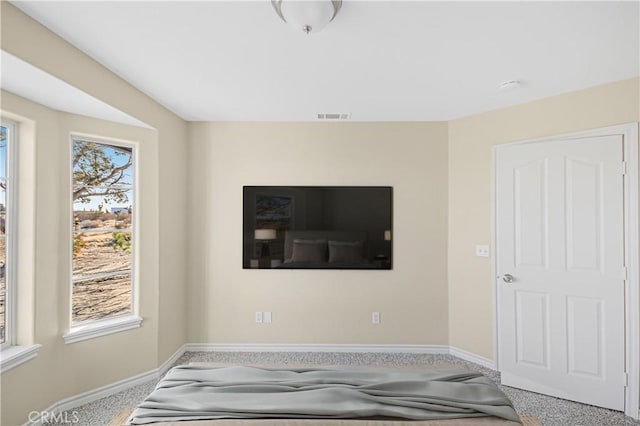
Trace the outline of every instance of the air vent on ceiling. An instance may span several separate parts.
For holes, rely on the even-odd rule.
[[[346,120],[350,119],[351,114],[349,113],[318,113],[316,117],[320,120]]]

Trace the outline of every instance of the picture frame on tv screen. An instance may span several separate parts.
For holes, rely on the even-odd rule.
[[[340,269],[391,270],[393,265],[392,244],[393,188],[389,186],[243,186],[243,269]]]

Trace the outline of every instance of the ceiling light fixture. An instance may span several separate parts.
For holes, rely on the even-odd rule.
[[[342,5],[342,0],[270,0],[276,12],[283,21],[308,34],[312,32],[318,32],[334,19]]]

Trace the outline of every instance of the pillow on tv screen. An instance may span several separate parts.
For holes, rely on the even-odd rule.
[[[312,263],[327,262],[327,240],[311,240],[295,239],[293,242],[293,246],[291,262],[303,262]]]
[[[344,263],[357,264],[363,262],[363,245],[361,241],[352,241],[348,242],[342,241],[329,241],[328,245],[329,249],[329,263]]]

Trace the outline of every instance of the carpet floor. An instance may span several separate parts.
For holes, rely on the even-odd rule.
[[[294,365],[377,365],[387,367],[418,365],[433,365],[450,364],[478,371],[500,384],[500,376],[498,372],[460,359],[450,355],[385,353],[290,353],[220,352],[186,352],[174,365],[182,365],[194,362],[210,362],[219,363],[275,365],[289,364]],[[577,426],[640,425],[640,422],[627,417],[623,413],[499,385],[504,392],[512,401],[517,412],[534,416],[543,426]],[[133,408],[153,390],[157,382],[154,380],[71,410],[66,418],[79,418],[75,425],[92,426],[104,426],[125,410]],[[49,423],[48,426],[64,426],[61,424]]]

